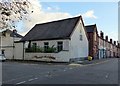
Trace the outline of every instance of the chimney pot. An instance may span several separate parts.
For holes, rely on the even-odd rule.
[[[106,41],[108,41],[108,36],[106,36]]]
[[[17,30],[15,29],[14,28],[13,33],[17,33]]]
[[[101,38],[104,38],[104,34],[101,30],[100,33]]]
[[[116,45],[116,41],[114,41],[114,45]]]
[[[112,39],[110,39],[110,43],[112,43]]]

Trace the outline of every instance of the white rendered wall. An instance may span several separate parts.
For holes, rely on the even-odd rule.
[[[88,41],[84,28],[82,24],[82,21],[80,20],[76,27],[76,28],[73,33],[71,37],[70,47],[71,45],[70,50],[71,54],[71,58],[83,58],[88,56],[88,51],[89,53],[88,48]],[[83,38],[83,39],[81,42],[80,37],[80,30],[81,30]]]

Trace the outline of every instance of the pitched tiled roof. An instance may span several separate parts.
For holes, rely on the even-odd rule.
[[[21,41],[28,41],[32,40],[30,41],[39,40],[46,40],[61,39],[69,39],[71,34],[73,31],[76,25],[81,17],[82,16],[71,18],[55,21],[41,24],[37,24],[23,37]]]
[[[92,25],[85,26],[87,32],[94,32],[95,30],[96,24]]]
[[[13,33],[13,32],[9,35],[12,37],[23,38],[23,36],[17,33]]]
[[[22,38],[23,36],[17,33],[15,33],[12,31],[8,29],[4,32],[6,32],[10,33],[10,37],[13,37]]]

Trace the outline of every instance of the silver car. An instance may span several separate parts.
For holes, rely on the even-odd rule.
[[[0,54],[0,62],[4,62],[6,59],[5,55],[4,54]]]

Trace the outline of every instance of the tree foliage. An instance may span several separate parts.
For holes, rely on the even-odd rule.
[[[15,28],[15,26],[16,28],[15,23],[20,21],[24,19],[28,20],[27,19],[27,16],[31,13],[33,13],[32,9],[30,8],[32,8],[31,3],[30,1],[26,0],[3,0],[1,1],[0,2],[0,29],[9,28],[7,27],[11,28]]]

